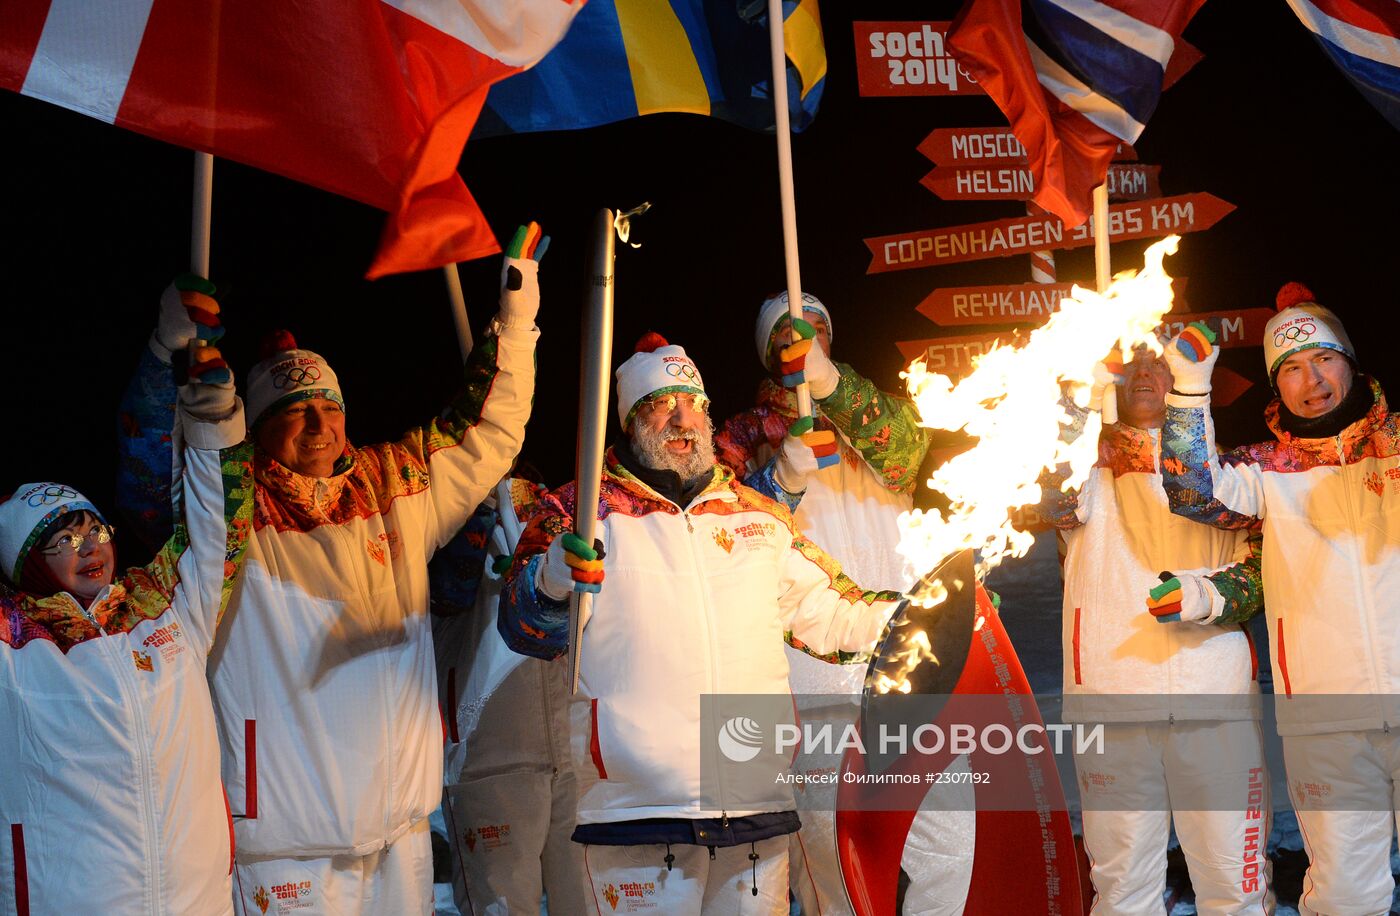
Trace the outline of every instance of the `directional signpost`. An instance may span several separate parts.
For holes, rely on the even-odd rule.
[[[946,200],[986,200],[991,199],[1028,200],[1033,197],[1035,189],[1032,172],[1028,166],[1007,163],[985,165],[977,167],[936,167],[921,180],[922,184],[940,198]],[[1140,200],[1161,195],[1158,179],[1161,166],[1136,163],[1110,165],[1106,179],[1111,201]]]
[[[872,274],[1029,253],[1036,250],[1060,250],[1092,245],[1095,237],[1092,221],[1068,230],[1059,218],[1045,213],[864,239],[873,257],[866,273]],[[1109,208],[1109,240],[1125,241],[1207,230],[1235,206],[1207,192],[1117,204]]]
[[[975,126],[973,127],[939,128],[932,131],[916,149],[938,166],[983,165],[991,163],[1004,164],[1027,164],[1027,152],[1009,127]],[[1113,161],[1133,161],[1137,159],[1136,151],[1129,144],[1119,144]]]

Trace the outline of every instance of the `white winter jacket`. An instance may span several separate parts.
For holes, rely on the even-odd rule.
[[[1208,524],[1231,528],[1263,521],[1263,575],[1274,671],[1278,733],[1289,736],[1400,726],[1400,500],[1400,422],[1390,411],[1379,385],[1362,377],[1355,383],[1371,385],[1374,399],[1369,413],[1330,439],[1297,439],[1281,429],[1277,400],[1266,409],[1266,419],[1278,441],[1246,446],[1218,456],[1207,398],[1169,396],[1164,445],[1166,485],[1175,512]]]
[[[206,657],[250,533],[252,485],[248,446],[233,447],[245,436],[241,406],[232,418],[212,425],[184,416],[183,522],[148,567],[130,569],[84,609],[65,591],[44,599],[21,594],[0,600],[0,915],[180,916],[232,913],[230,823],[219,776],[217,734],[205,676]]]
[[[433,552],[455,535],[480,501],[507,471],[522,442],[534,381],[535,330],[507,329],[480,344],[467,362],[467,388],[440,418],[392,443],[347,451],[331,478],[301,477],[260,451],[257,455],[254,531],[245,573],[227,614],[225,634],[211,659],[211,681],[223,742],[223,772],[234,816],[240,857],[364,855],[386,847],[441,803],[442,738],[430,624],[427,563]]]
[[[1100,437],[1100,459],[1074,501],[1046,513],[1065,531],[1063,630],[1064,678],[1064,719],[1070,721],[1214,720],[1258,717],[1257,659],[1249,635],[1240,627],[1190,621],[1158,623],[1147,610],[1146,599],[1163,571],[1218,575],[1249,558],[1245,531],[1221,531],[1172,515],[1159,471],[1160,430],[1140,430],[1119,423],[1105,428]],[[1224,611],[1224,597],[1216,592],[1214,617]]]
[[[870,650],[900,596],[892,592],[865,592],[845,577],[837,563],[798,533],[786,508],[735,481],[730,471],[717,467],[714,480],[682,510],[624,470],[609,453],[600,498],[600,535],[605,547],[605,581],[583,634],[580,683],[571,716],[574,765],[580,781],[579,824],[658,818],[721,818],[795,809],[790,785],[768,779],[761,794],[747,796],[737,807],[718,809],[701,804],[701,756],[720,753],[714,741],[701,741],[701,734],[718,736],[722,721],[702,721],[701,695],[789,694],[783,632],[789,630],[819,653]],[[574,483],[548,494],[544,509],[526,529],[502,601],[503,634],[515,649],[546,657],[561,654],[567,644],[566,612],[538,597],[533,588],[534,568],[555,535],[572,527]]]

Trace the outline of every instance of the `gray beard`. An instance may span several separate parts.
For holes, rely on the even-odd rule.
[[[667,470],[676,473],[688,487],[701,477],[711,474],[716,461],[713,445],[713,423],[707,415],[704,430],[700,432],[679,432],[667,428],[660,431],[655,431],[641,423],[635,424],[631,444],[634,455],[644,466],[657,470]],[[671,439],[690,439],[695,443],[689,454],[677,455],[666,449],[665,442]]]

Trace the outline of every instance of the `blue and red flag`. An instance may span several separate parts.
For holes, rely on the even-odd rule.
[[[955,56],[1003,111],[1027,152],[1036,185],[1034,201],[1072,226],[1082,224],[1092,212],[1092,189],[1104,181],[1109,163],[1119,142],[1134,143],[1154,110],[1168,77],[1168,66],[1179,46],[1181,31],[1205,0],[970,0],[953,24],[947,40]]]
[[[531,70],[505,80],[492,87],[477,125],[475,136],[585,128],[659,112],[681,112],[717,117],[754,130],[772,130],[775,120],[771,91],[771,69],[766,3],[731,0],[589,0],[563,41]],[[826,61],[817,0],[783,0],[790,122],[794,130],[802,130],[815,115],[824,85]]]
[[[1395,128],[1400,129],[1400,3],[1395,0],[1289,0],[1289,4],[1302,22],[1313,34],[1326,53],[1362,94]]]

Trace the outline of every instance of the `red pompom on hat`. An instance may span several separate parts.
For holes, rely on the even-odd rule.
[[[638,340],[634,348],[634,353],[649,353],[654,352],[658,349],[669,345],[668,341],[659,333],[652,331],[648,331]]]
[[[1291,281],[1280,288],[1276,296],[1276,310],[1280,312],[1288,308],[1294,307],[1304,303],[1316,303],[1316,299],[1312,291],[1302,283]]]
[[[291,332],[285,329],[277,329],[266,334],[260,342],[258,355],[259,361],[266,360],[279,353],[298,349],[295,339]]]

